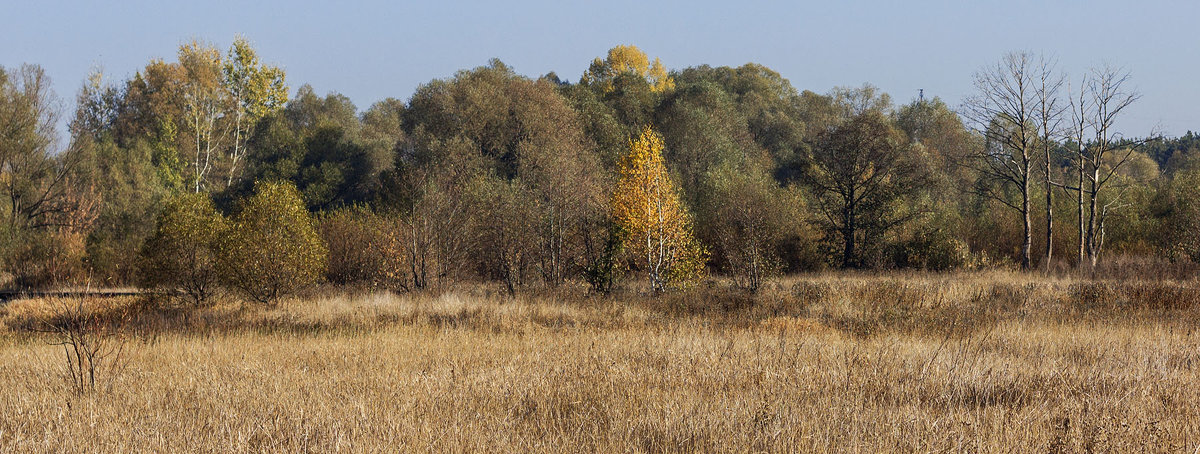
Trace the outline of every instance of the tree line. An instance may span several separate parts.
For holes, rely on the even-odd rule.
[[[976,93],[957,108],[924,96],[900,105],[871,85],[820,92],[796,89],[781,74],[759,64],[669,70],[634,46],[616,46],[572,82],[552,73],[536,78],[521,76],[499,60],[423,84],[406,100],[387,98],[361,111],[345,96],[301,86],[293,92],[282,69],[264,62],[242,37],[224,52],[205,42],[186,42],[172,61],[154,59],[129,79],[112,83],[96,70],[77,91],[66,144],[56,140],[60,105],[43,70],[34,64],[0,69],[0,192],[5,197],[0,252],[6,287],[33,288],[79,283],[165,287],[203,301],[214,287],[241,289],[254,300],[272,300],[292,284],[318,281],[415,291],[470,280],[496,280],[512,293],[525,286],[583,282],[604,293],[623,279],[645,279],[655,292],[692,284],[708,273],[720,274],[753,291],[775,274],[832,268],[914,269],[1095,267],[1109,256],[1131,256],[1187,263],[1200,259],[1200,138],[1191,133],[1175,138],[1117,131],[1122,112],[1138,99],[1126,70],[1104,66],[1078,76],[1062,76],[1049,59],[1015,52],[974,74]]]

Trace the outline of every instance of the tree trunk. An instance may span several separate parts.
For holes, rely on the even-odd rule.
[[[1098,264],[1099,244],[1100,239],[1098,238],[1099,232],[1099,228],[1097,222],[1094,218],[1091,218],[1089,224],[1089,236],[1087,255],[1089,260],[1090,266],[1094,268]],[[1094,205],[1094,201],[1091,203]]]
[[[1098,219],[1097,213],[1098,193],[1099,166],[1093,164],[1093,171],[1094,175],[1091,180],[1088,198],[1088,212],[1087,235],[1086,252],[1091,266],[1095,267],[1098,261],[1097,233]]]
[[[1022,202],[1023,236],[1023,241],[1021,251],[1021,270],[1029,270],[1031,266],[1031,246],[1032,238],[1030,209],[1029,186],[1028,180],[1025,180],[1022,190]]]
[[[1078,211],[1078,245],[1076,266],[1081,268],[1084,263],[1086,234],[1085,227],[1085,214],[1084,192],[1083,188],[1085,175],[1082,144],[1081,143],[1079,152],[1077,205]]]
[[[853,258],[855,253],[855,242],[853,230],[847,228],[843,233],[844,241],[843,264],[843,268],[851,268],[855,267],[855,262]]]
[[[849,200],[843,212],[843,236],[844,242],[843,261],[842,268],[852,268],[857,267],[856,253],[855,234],[857,227],[855,223],[855,205],[854,201],[855,193],[851,190]]]
[[[1051,170],[1050,151],[1049,146],[1045,145],[1045,167],[1046,215],[1046,247],[1044,259],[1044,267],[1048,270],[1051,265],[1053,253],[1053,201],[1052,196],[1053,188],[1051,178]]]

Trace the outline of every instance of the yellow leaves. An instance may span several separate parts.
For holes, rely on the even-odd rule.
[[[660,292],[667,283],[681,284],[695,280],[703,274],[706,254],[692,234],[692,219],[679,197],[678,190],[667,171],[663,157],[663,138],[650,127],[644,127],[639,137],[630,143],[630,151],[618,163],[618,182],[612,199],[613,215],[616,223],[627,233],[626,247],[634,256],[636,262],[647,271],[653,289]]]
[[[665,67],[657,57],[651,62],[646,54],[634,45],[619,45],[609,50],[605,60],[595,59],[588,71],[584,74],[583,79],[585,83],[601,85],[605,93],[614,89],[613,81],[622,74],[633,74],[646,80],[653,92],[662,93],[675,89],[675,82]]]

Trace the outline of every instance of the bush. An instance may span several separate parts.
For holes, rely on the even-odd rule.
[[[406,270],[406,257],[401,230],[397,221],[361,206],[339,209],[322,216],[319,225],[320,234],[328,248],[328,266],[325,276],[329,282],[337,284],[367,284],[374,287],[407,289]]]
[[[900,268],[912,268],[935,271],[942,271],[960,268],[967,266],[971,263],[972,259],[969,249],[963,241],[941,228],[925,228],[916,230],[910,239],[892,245],[890,249],[893,264]]]
[[[796,207],[802,204],[799,194],[780,187],[766,173],[750,174],[734,167],[723,167],[709,174],[711,189],[707,224],[711,243],[715,245],[721,267],[732,276],[737,287],[756,293],[766,280],[781,273],[784,265],[779,253],[785,239],[801,233],[803,226],[796,221],[802,217]]]
[[[12,235],[2,251],[4,262],[4,272],[12,277],[7,286],[16,289],[24,290],[33,289],[44,289],[60,286],[80,283],[87,276],[84,265],[85,247],[85,238],[81,233],[64,230],[25,230]]]
[[[224,284],[241,291],[252,300],[263,303],[273,303],[281,297],[292,294],[317,282],[326,268],[328,252],[296,187],[290,183],[257,183],[254,195],[247,199],[231,223],[231,228],[218,242],[218,275]]]
[[[143,287],[154,288],[184,295],[195,305],[201,305],[210,298],[217,284],[216,265],[216,241],[225,234],[228,228],[226,220],[215,208],[210,198],[206,194],[191,193],[178,196],[168,202],[159,216],[157,229],[143,247],[141,255],[141,283]]]

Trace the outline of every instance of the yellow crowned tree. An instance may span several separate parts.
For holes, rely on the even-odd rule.
[[[668,285],[681,286],[695,281],[703,276],[706,253],[693,234],[693,221],[665,167],[662,137],[650,127],[644,127],[639,137],[631,142],[630,149],[618,164],[618,180],[612,202],[615,221],[625,234],[625,249],[633,255],[635,263],[647,273],[652,290],[657,293],[662,292]]]

